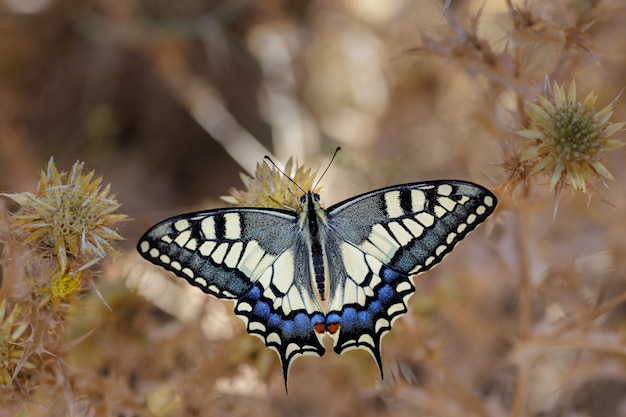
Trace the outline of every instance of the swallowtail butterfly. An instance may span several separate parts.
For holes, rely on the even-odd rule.
[[[460,241],[494,211],[497,201],[491,192],[477,184],[454,180],[446,180],[397,185],[356,196],[325,209],[321,206],[319,195],[308,191],[301,196],[299,210],[263,208],[224,208],[185,214],[165,220],[149,229],[138,242],[138,251],[145,259],[170,271],[209,294],[235,301],[235,312],[246,324],[248,333],[260,338],[266,346],[276,351],[280,359],[286,387],[291,364],[300,355],[323,356],[325,349],[321,341],[325,334],[334,338],[334,351],[340,354],[353,349],[362,349],[371,353],[382,375],[381,341],[396,319],[407,312],[407,301],[415,290],[411,277],[431,269]]]

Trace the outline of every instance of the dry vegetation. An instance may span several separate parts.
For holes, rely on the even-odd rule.
[[[626,416],[626,281],[625,150],[621,149],[626,108],[621,94],[626,82],[626,4],[622,0],[488,1],[453,2],[444,15],[437,1],[255,1],[0,0],[0,191],[4,192],[0,221],[3,251],[0,296],[0,416],[367,416],[371,415],[463,417]],[[427,179],[458,178],[481,183],[496,191],[501,204],[489,223],[468,237],[437,269],[416,279],[417,291],[406,314],[383,341],[384,381],[366,352],[298,359],[291,370],[289,396],[285,395],[279,361],[260,341],[246,334],[228,302],[213,299],[138,258],[133,246],[144,229],[169,215],[223,205],[217,198],[241,183],[238,171],[251,172],[266,152],[285,162],[291,156],[308,167],[322,166],[337,145],[344,149],[322,182],[326,204],[378,187]]]

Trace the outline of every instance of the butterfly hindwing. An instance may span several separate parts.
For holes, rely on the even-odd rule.
[[[321,343],[321,336],[313,330],[316,324],[325,322],[319,304],[312,293],[304,248],[301,241],[296,239],[293,246],[280,255],[245,295],[239,299],[235,307],[235,313],[246,322],[248,333],[257,336],[270,348],[276,351],[280,358],[286,387],[291,365],[296,358],[303,355],[322,356],[325,350]]]
[[[415,289],[410,276],[424,272],[438,264],[453,247],[494,211],[496,200],[492,193],[478,185],[460,181],[436,181],[391,187],[360,195],[329,208],[327,212],[330,246],[340,248],[340,253],[329,254],[333,267],[332,273],[336,278],[332,283],[327,321],[340,324],[339,334],[335,338],[335,352],[340,353],[357,348],[368,350],[381,370],[380,345],[382,338],[391,328],[393,321],[407,312],[407,302]]]
[[[332,282],[327,317],[327,328],[332,328],[333,324],[339,325],[339,330],[335,337],[334,351],[340,354],[354,349],[364,349],[372,355],[382,375],[382,364],[380,350],[381,339],[391,328],[394,321],[407,311],[407,300],[414,293],[415,287],[407,275],[391,269],[370,254],[345,241],[338,244],[341,254],[329,254],[332,272],[336,279]]]
[[[221,209],[182,215],[163,221],[147,231],[138,243],[138,250],[143,257],[185,279],[191,284],[214,296],[236,300],[235,313],[246,322],[247,332],[258,337],[279,355],[286,380],[291,363],[298,356],[307,354],[320,356],[325,352],[312,326],[324,320],[320,307],[313,294],[302,240],[297,230],[297,219],[295,214],[287,211],[268,209]]]

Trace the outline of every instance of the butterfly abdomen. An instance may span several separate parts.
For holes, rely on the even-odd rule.
[[[322,238],[320,234],[320,227],[319,220],[323,220],[323,210],[319,205],[318,196],[312,192],[308,192],[305,196],[305,205],[303,209],[303,214],[307,220],[308,233],[310,238],[311,264],[313,272],[313,278],[319,297],[323,302],[326,298],[326,271],[325,258],[322,246]]]

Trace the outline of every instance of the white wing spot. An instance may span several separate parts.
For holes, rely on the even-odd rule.
[[[344,267],[350,279],[358,283],[362,283],[369,271],[367,265],[363,259],[362,253],[351,245],[346,243],[341,243],[341,253]]]
[[[170,244],[174,241],[173,240],[169,235],[163,235],[161,238],[162,241],[168,244]]]
[[[417,212],[425,210],[424,209],[426,200],[424,192],[419,190],[411,190],[411,198],[412,208],[413,212]]]
[[[230,244],[224,243],[218,245],[216,249],[212,252],[211,258],[214,262],[218,264],[222,263],[228,249],[229,245]]]
[[[366,260],[368,265],[369,265],[370,270],[375,271],[380,271],[382,264],[379,260],[372,256],[366,256]],[[382,281],[380,277],[376,274],[374,274],[371,279],[369,286],[371,287],[375,287],[379,285]]]
[[[392,218],[395,218],[403,216],[404,212],[400,204],[400,191],[392,191],[385,193],[384,198],[386,206],[387,215]]]
[[[277,258],[274,264],[274,270],[280,271],[280,276],[272,280],[272,284],[283,294],[287,293],[293,281],[293,278],[295,274],[294,265],[294,259],[292,250],[287,250],[281,255]]]
[[[422,212],[423,213],[419,213],[416,217],[416,220],[420,223],[425,227],[429,227],[433,225],[434,223],[434,217],[430,214]]]
[[[412,219],[405,219],[404,218],[403,223],[410,231],[413,235],[414,237],[418,237],[423,233],[424,227],[419,224],[419,223]]]
[[[172,261],[170,264],[170,266],[174,269],[178,270],[179,272],[182,268],[182,265],[177,261]]]
[[[372,227],[371,232],[368,238],[372,243],[374,245],[378,247],[386,256],[390,258],[394,254],[398,247],[398,245],[393,242],[392,238],[382,225],[377,224]]]
[[[199,253],[203,256],[205,257],[209,257],[217,245],[214,241],[205,241],[198,249]]]
[[[467,218],[466,220],[467,224],[472,224],[476,221],[477,217],[475,214],[470,214]]]
[[[449,245],[453,243],[455,240],[457,236],[457,234],[453,232],[452,232],[447,236],[446,241],[446,243]]]
[[[289,290],[285,297],[286,297],[289,303],[291,310],[299,310],[306,309],[305,303],[298,290],[296,286],[292,286]]]
[[[486,207],[481,205],[482,206],[477,207],[476,209],[476,213],[479,215],[483,215],[486,211]]]
[[[403,227],[397,222],[389,222],[388,226],[394,236],[401,246],[408,244],[414,237]]]
[[[425,266],[429,266],[433,262],[435,258],[432,256],[431,256],[427,258],[424,263]]]
[[[188,276],[188,277],[193,278],[194,278],[194,276],[193,271],[189,268],[183,268],[181,272]]]
[[[168,255],[162,254],[159,258],[160,261],[165,264],[170,264],[171,261]]]
[[[249,303],[245,302],[239,302],[237,306],[237,311],[247,313],[252,311],[252,307]],[[211,286],[210,289],[214,287],[212,286]]]
[[[293,352],[297,352],[301,350],[300,346],[296,343],[291,343],[286,347],[285,351],[285,355],[288,359],[290,357]]]
[[[154,248],[149,251],[149,255],[154,258],[155,258],[159,257],[160,253],[156,248]]]
[[[388,316],[392,316],[398,313],[402,313],[405,309],[404,305],[400,303],[396,303],[387,309],[387,314]]]
[[[451,185],[447,184],[440,184],[437,190],[438,194],[442,195],[443,196],[448,196],[452,193],[453,189],[453,188]]]
[[[256,241],[252,240],[246,244],[245,249],[238,267],[242,273],[247,276],[251,276],[253,271],[256,269],[259,264],[265,253]]]
[[[436,217],[439,218],[441,218],[448,213],[445,208],[439,205],[436,205],[434,208],[434,212]]]
[[[235,213],[228,213],[224,215],[225,225],[225,239],[239,239],[241,236],[240,218],[239,214]]]
[[[369,241],[366,240],[360,245],[359,246],[363,251],[379,258],[387,262],[388,261],[390,260],[390,255],[384,252],[378,247],[373,244]]]
[[[456,201],[456,203],[463,205],[467,203],[470,199],[470,197],[466,196],[462,196]]]
[[[462,223],[458,225],[457,229],[457,233],[463,233],[467,227],[467,224],[463,223]]]
[[[200,277],[196,277],[194,281],[204,287],[208,286],[207,285],[207,281],[204,278]]]
[[[215,220],[214,216],[212,216],[205,218],[201,223],[201,229],[203,234],[206,239],[216,239],[215,226]]]
[[[409,273],[409,275],[414,275],[418,273],[422,268],[422,265],[417,265],[416,267],[412,269]]]
[[[442,245],[438,246],[435,252],[436,255],[438,256],[442,254],[442,253],[446,251],[447,247],[446,245]]]
[[[191,250],[191,251],[195,251],[197,249],[197,245],[198,241],[195,239],[189,239],[189,241],[185,244],[185,248]]]
[[[266,340],[269,343],[276,343],[280,345],[282,344],[282,340],[280,338],[279,334],[275,332],[270,333],[272,334],[267,335]]]
[[[385,329],[390,327],[390,324],[388,320],[384,318],[381,318],[377,320],[375,324],[375,332],[378,333],[381,329]]]
[[[224,258],[224,263],[227,267],[231,268],[235,268],[236,266],[243,248],[243,242],[237,242],[232,244],[225,259]]]
[[[191,237],[191,231],[187,230],[181,233],[177,236],[176,237],[174,241],[175,244],[181,247],[184,247]]]
[[[370,335],[366,334],[364,334],[360,336],[357,342],[360,344],[364,344],[370,346],[375,346],[374,340],[373,339]]]
[[[343,293],[340,299],[343,304],[354,303],[358,303],[359,293],[359,288],[355,282],[351,280],[347,280],[343,287]]]
[[[449,212],[453,211],[456,205],[455,201],[448,197],[439,197],[437,200],[440,205]]]
[[[255,322],[249,322],[248,326],[248,330],[253,331],[259,331],[263,333],[267,332],[266,331],[266,326],[261,323],[257,321],[253,321]]]
[[[491,196],[487,196],[484,198],[484,202],[487,206],[492,207],[494,205],[494,201],[492,197]]]
[[[180,232],[189,228],[190,227],[190,223],[186,220],[177,220],[173,225],[174,229]]]
[[[396,286],[396,291],[399,292],[410,291],[413,289],[411,283],[407,281],[403,281]]]
[[[139,246],[140,250],[142,253],[146,253],[150,248],[150,246],[149,242],[145,241],[142,241]]]

